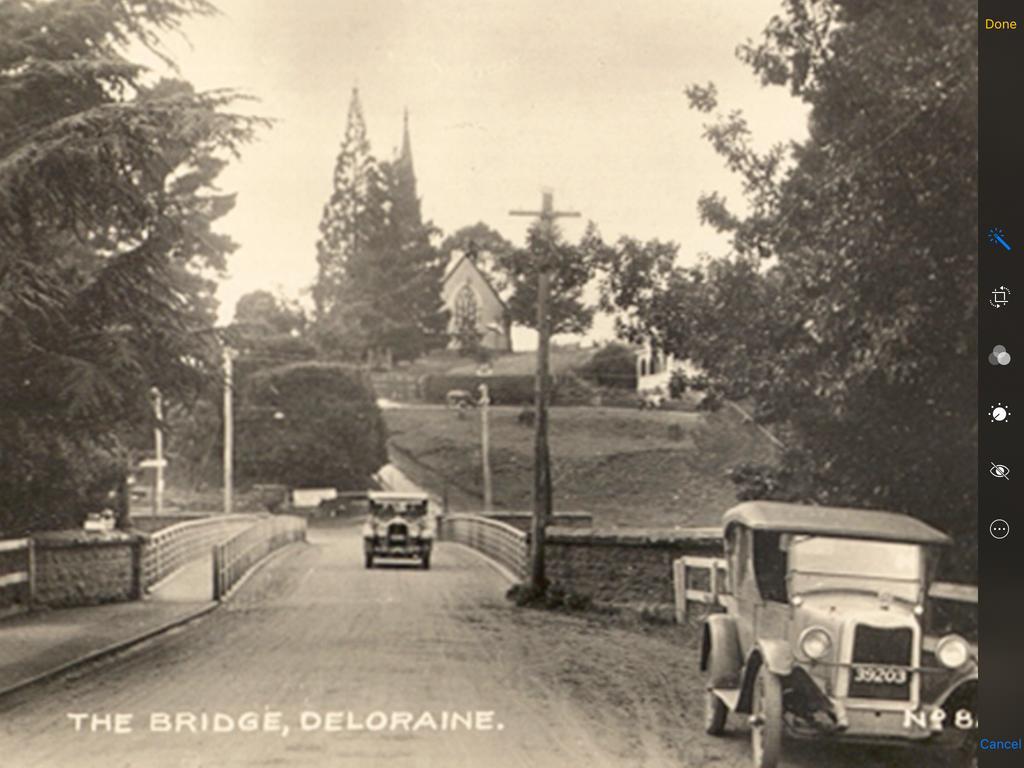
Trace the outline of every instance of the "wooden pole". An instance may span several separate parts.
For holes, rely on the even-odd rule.
[[[224,482],[224,514],[231,514],[233,509],[233,434],[234,430],[233,419],[233,369],[232,350],[226,347],[224,351],[224,384],[223,401],[224,451],[223,460]]]
[[[490,402],[487,384],[481,384],[480,386],[481,442],[483,483],[484,495],[484,512],[492,512],[493,504],[493,494],[491,468],[489,454],[489,406]]]
[[[550,322],[549,314],[551,271],[550,263],[545,262],[538,265],[537,319],[538,342],[535,387],[535,444],[533,510],[530,544],[530,586],[536,592],[543,593],[547,587],[545,555],[546,528],[552,512],[552,490],[549,447],[548,442],[548,403],[550,395],[549,366]],[[552,192],[544,191],[541,212],[511,211],[510,215],[529,215],[538,217],[541,234],[546,246],[553,245],[555,219],[561,217],[579,217],[579,213],[554,211]]]

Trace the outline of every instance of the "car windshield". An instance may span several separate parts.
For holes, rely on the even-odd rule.
[[[407,518],[418,518],[426,515],[427,509],[426,502],[374,502],[372,506],[372,512],[375,517],[382,518],[391,518],[397,516],[401,516]]]
[[[799,535],[788,542],[792,594],[831,590],[853,590],[862,589],[888,594],[913,602],[917,602],[924,575],[924,559],[920,545],[910,543]]]

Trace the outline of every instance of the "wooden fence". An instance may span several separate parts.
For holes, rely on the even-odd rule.
[[[272,552],[288,543],[306,539],[306,518],[282,515],[264,519],[251,525],[225,541],[213,545],[213,582],[214,598],[221,601],[252,567]]]
[[[0,541],[0,607],[17,602],[22,610],[31,608],[35,595],[35,552],[33,540],[27,538]],[[8,590],[17,591],[19,599],[9,600],[10,594]]]

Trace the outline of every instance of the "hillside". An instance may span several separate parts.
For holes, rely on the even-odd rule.
[[[775,451],[762,434],[729,409],[714,414],[640,411],[620,408],[558,407],[551,410],[550,443],[553,467],[555,509],[566,511],[589,511],[595,516],[595,525],[665,527],[717,524],[723,511],[735,502],[734,486],[725,474],[738,463],[774,461]],[[460,418],[458,411],[426,406],[385,409],[393,461],[420,483],[439,493],[446,479],[454,508],[477,509],[482,495],[479,414],[473,411]],[[533,428],[517,423],[520,408],[491,408],[491,457],[496,508],[525,509],[531,508]]]

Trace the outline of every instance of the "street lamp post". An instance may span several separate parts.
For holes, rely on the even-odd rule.
[[[479,399],[481,419],[481,444],[484,499],[484,512],[492,512],[493,502],[492,480],[489,452],[489,409],[490,401],[488,388],[486,384],[479,384],[480,395]]]

